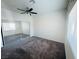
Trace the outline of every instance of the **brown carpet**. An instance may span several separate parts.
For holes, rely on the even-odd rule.
[[[66,59],[65,54],[64,44],[62,43],[57,42],[45,39],[37,37],[31,37],[29,38],[25,38],[25,39],[14,42],[11,44],[11,42],[8,46],[4,46],[1,51],[1,57],[2,55],[1,59]]]

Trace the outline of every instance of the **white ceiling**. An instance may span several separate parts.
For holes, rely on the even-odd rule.
[[[2,2],[6,5],[12,10],[16,11],[18,7],[19,8],[22,8],[23,9],[27,7],[27,6],[32,7],[35,9],[33,10],[41,14],[52,12],[58,10],[62,10],[66,8],[67,4],[67,0],[35,0],[35,1],[34,5],[31,1],[31,3],[29,3],[29,0],[2,0]]]

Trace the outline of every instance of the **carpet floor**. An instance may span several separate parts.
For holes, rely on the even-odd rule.
[[[13,38],[17,36],[13,36],[12,39],[14,39],[14,41],[10,41],[12,42],[5,45],[3,45],[5,46],[1,48],[1,59],[66,59],[65,52],[64,44],[62,43],[56,42],[51,40],[43,39],[45,38],[35,37],[36,36],[31,37],[27,36],[28,37],[23,36],[25,37],[20,37],[16,38],[16,40]],[[11,35],[10,38],[11,39]]]

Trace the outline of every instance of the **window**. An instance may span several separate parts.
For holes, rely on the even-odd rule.
[[[4,31],[9,31],[16,30],[15,23],[4,23],[2,24],[3,30]]]

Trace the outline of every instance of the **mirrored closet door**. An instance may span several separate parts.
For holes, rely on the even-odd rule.
[[[28,39],[29,39],[30,35],[30,23],[28,22],[16,21],[12,22],[8,22],[4,21],[6,22],[2,22],[2,31],[4,44],[5,45],[7,46],[17,44],[15,45],[19,44],[17,45],[22,44],[20,43],[24,44],[24,42]],[[23,42],[23,43],[22,43],[22,42]]]

